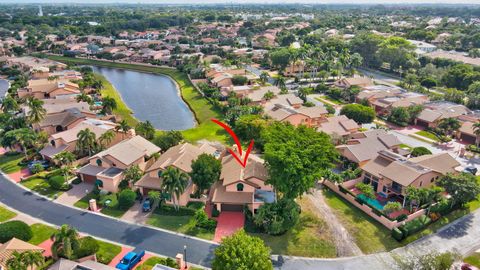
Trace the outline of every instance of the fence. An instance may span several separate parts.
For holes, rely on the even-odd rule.
[[[419,210],[412,214],[408,215],[407,219],[401,222],[395,220],[391,220],[386,217],[382,215],[377,214],[370,206],[357,202],[352,194],[348,193],[343,193],[340,189],[339,185],[326,180],[322,183],[343,198],[353,205],[358,208],[371,217],[380,223],[384,226],[391,230],[395,228],[400,226],[406,222],[410,221],[425,214],[425,209]],[[359,179],[354,179],[346,182],[348,186],[350,181],[353,183]]]

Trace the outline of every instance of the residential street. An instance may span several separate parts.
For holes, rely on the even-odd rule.
[[[18,211],[52,224],[57,225],[68,224],[76,228],[81,232],[97,237],[143,249],[162,255],[170,257],[175,257],[177,253],[181,253],[185,244],[187,247],[187,260],[192,263],[209,267],[213,256],[213,251],[217,245],[210,242],[174,234],[142,226],[132,224],[95,214],[86,212],[62,205],[45,199],[21,188],[9,180],[2,174],[0,174],[0,201],[4,204]]]

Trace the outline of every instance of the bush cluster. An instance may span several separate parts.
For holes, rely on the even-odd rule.
[[[12,239],[12,238],[16,238],[24,241],[28,241],[32,238],[33,234],[31,228],[25,223],[21,221],[8,221],[1,224],[0,225],[0,243],[4,243]]]

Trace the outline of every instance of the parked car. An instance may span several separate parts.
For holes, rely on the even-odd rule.
[[[476,167],[472,166],[468,166],[464,168],[464,172],[474,174],[472,175],[476,175],[476,174],[478,170]]]
[[[152,200],[150,198],[146,198],[143,203],[142,208],[143,212],[148,212],[152,210]]]
[[[134,251],[128,252],[116,266],[116,269],[125,270],[131,270],[141,261],[145,254],[144,250],[135,251],[134,249]]]

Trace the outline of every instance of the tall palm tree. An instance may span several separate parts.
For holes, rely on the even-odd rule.
[[[115,137],[115,132],[111,130],[108,130],[108,131],[104,133],[99,137],[99,141],[102,147],[103,148],[107,148],[113,140]]]
[[[264,85],[268,82],[268,78],[269,76],[267,72],[263,71],[260,75],[260,80],[262,84],[263,85]]]
[[[151,122],[147,120],[146,122],[139,122],[135,128],[136,133],[139,135],[140,135],[146,139],[149,140],[153,139],[153,138],[155,134],[155,128],[151,123]]]
[[[8,141],[12,144],[8,146],[14,146],[15,144],[19,144],[24,152],[25,158],[27,158],[27,148],[32,145],[33,145],[36,139],[36,133],[32,130],[28,128],[19,128],[21,129],[17,129],[6,132],[2,141]]]
[[[275,82],[275,85],[281,89],[282,90],[286,89],[286,81],[284,76],[280,75],[279,74]]]
[[[61,165],[65,180],[66,179],[68,179],[69,173],[71,169],[71,164],[76,160],[76,156],[73,153],[65,151],[62,151],[54,156],[54,160],[59,161],[57,162]]]
[[[78,152],[83,153],[83,154],[87,152],[90,157],[95,150],[96,148],[96,134],[89,130],[91,129],[86,128],[86,129],[80,131],[77,135],[77,142],[76,147]]]
[[[14,251],[9,259],[7,260],[6,265],[9,268],[7,269],[16,270],[25,270],[27,269],[23,261],[22,254],[16,251]]]
[[[474,135],[475,134],[476,136],[476,138],[475,143],[477,147],[479,145],[480,129],[480,122],[477,122],[473,124]]]
[[[124,139],[124,134],[126,134],[130,129],[131,128],[126,120],[121,120],[115,128],[115,130],[122,132],[122,139]]]
[[[91,105],[93,104],[93,101],[91,97],[84,92],[83,91],[80,95],[76,96],[76,101],[79,102],[86,102]]]
[[[103,113],[107,114],[111,114],[113,110],[117,108],[117,104],[115,99],[110,97],[104,97],[102,101],[103,107],[102,109]]]
[[[148,192],[148,197],[153,201],[152,206],[152,212],[158,207],[162,198],[161,193],[153,190]]]
[[[38,123],[44,119],[46,115],[46,109],[42,107],[44,103],[43,101],[33,97],[29,97],[27,100],[27,106],[29,107],[29,111],[27,114],[27,119],[28,119],[30,123],[35,124],[33,123]]]
[[[68,225],[64,224],[55,234],[50,237],[53,242],[52,247],[51,245],[52,257],[57,260],[60,256],[70,259],[74,257],[74,250],[78,249],[79,245],[79,235],[77,231],[73,228]]]
[[[28,267],[25,269],[32,269],[35,267],[39,267],[43,265],[45,261],[44,257],[43,256],[40,252],[36,251],[26,251],[20,254],[23,260],[23,263]]]
[[[2,108],[3,112],[14,112],[19,110],[20,108],[20,107],[15,99],[9,94],[3,99],[1,106],[1,110]]]
[[[189,177],[186,173],[182,172],[177,168],[172,167],[168,167],[167,169],[162,172],[161,176],[163,180],[162,187],[171,197],[172,201],[174,205],[177,210],[179,209],[177,202],[178,199],[188,185]]]

